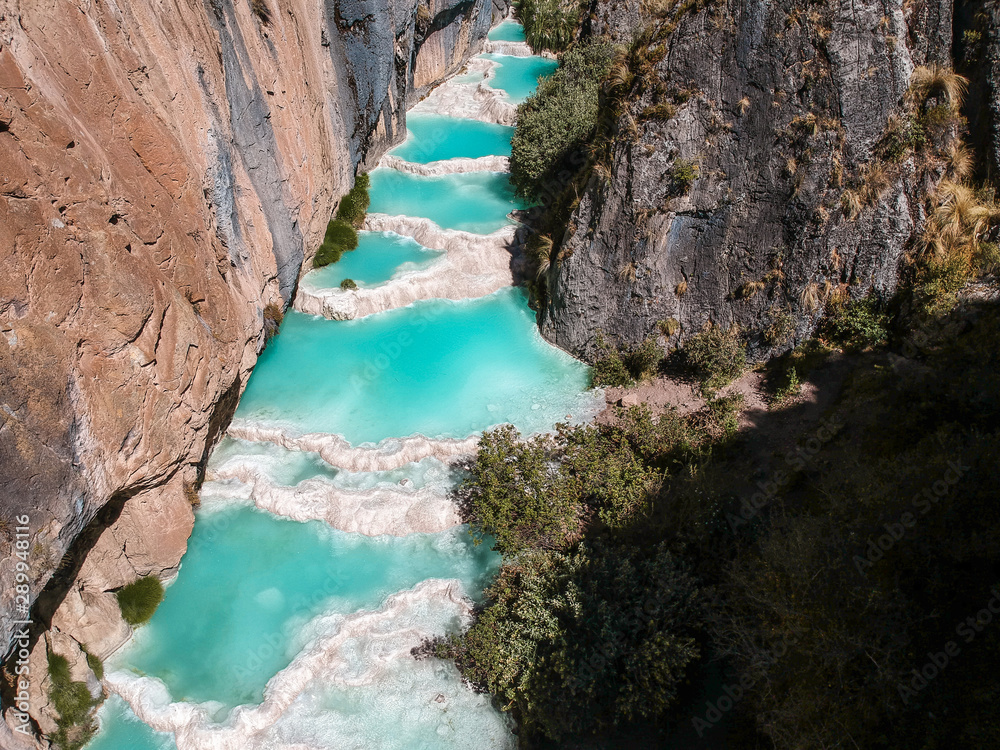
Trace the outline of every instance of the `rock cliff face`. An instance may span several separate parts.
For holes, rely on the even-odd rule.
[[[463,64],[509,4],[495,0],[123,0],[97,3],[89,0],[0,0],[0,287],[0,649],[6,653],[15,617],[12,547],[17,515],[29,515],[32,613],[43,629],[51,622],[102,655],[128,634],[120,625],[97,626],[82,613],[87,609],[118,613],[108,592],[141,575],[167,573],[179,563],[192,523],[191,496],[207,453],[226,424],[265,340],[265,323],[290,303],[304,261],[318,244],[339,197],[350,188],[357,164],[373,161],[404,132],[405,107]]]
[[[605,102],[605,113],[611,111],[609,162],[595,172],[572,215],[550,282],[541,324],[546,337],[576,354],[592,354],[596,330],[624,346],[638,344],[671,317],[681,325],[672,343],[698,331],[709,320],[726,327],[736,323],[749,335],[752,355],[763,356],[811,332],[829,295],[891,294],[898,281],[901,259],[924,221],[923,196],[946,173],[947,163],[907,153],[889,160],[883,154],[886,133],[906,116],[906,96],[915,67],[935,62],[951,63],[952,5],[946,0],[810,4],[793,0],[673,4],[661,48],[647,54],[648,75],[629,71],[621,85],[631,91],[618,112]],[[638,2],[597,3],[589,21],[589,33],[630,40],[639,22]],[[864,197],[857,206],[845,209],[845,194]]]

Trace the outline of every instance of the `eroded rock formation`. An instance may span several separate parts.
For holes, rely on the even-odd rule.
[[[673,319],[681,325],[672,342],[698,331],[709,319],[726,327],[736,323],[749,335],[751,351],[759,357],[788,346],[813,330],[830,291],[857,297],[872,292],[890,295],[898,283],[901,259],[924,221],[924,196],[945,174],[946,166],[909,153],[888,163],[878,146],[896,117],[906,120],[906,95],[916,66],[951,60],[952,4],[947,0],[809,4],[792,0],[776,2],[672,4],[672,29],[664,36],[662,56],[650,55],[651,80],[636,86],[608,127],[612,140],[607,163],[592,176],[573,212],[549,281],[542,323],[545,336],[574,353],[591,355],[597,330],[625,347],[658,333],[657,322]],[[590,33],[628,41],[640,26],[637,2],[597,3],[589,22]],[[867,196],[856,209],[844,209],[845,191]]]

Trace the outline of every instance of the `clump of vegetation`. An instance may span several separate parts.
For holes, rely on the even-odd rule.
[[[274,302],[270,302],[264,307],[263,314],[265,344],[269,343],[278,333],[284,316],[284,312],[282,306]],[[188,499],[192,501],[192,505],[197,505],[197,491],[192,499],[185,489]]]
[[[977,191],[965,184],[946,181],[939,186],[936,196],[936,206],[926,226],[922,241],[923,252],[916,264],[913,292],[918,309],[927,317],[946,313],[956,304],[958,292],[975,276],[991,272],[997,267],[997,245],[986,240],[989,231],[1000,223],[1000,207],[994,203],[991,196]]]
[[[316,269],[338,262],[344,253],[356,249],[359,241],[357,231],[363,227],[370,203],[370,176],[366,173],[359,173],[356,178],[354,187],[342,198],[336,214],[329,224],[322,244],[314,257],[313,264]]]
[[[698,586],[687,567],[663,546],[648,553],[633,549],[582,546],[568,553],[534,552],[504,567],[486,595],[487,606],[470,630],[452,646],[467,680],[498,697],[509,709],[514,709],[524,730],[557,739],[611,727],[630,719],[654,717],[676,701],[689,665],[700,656],[696,638],[703,607]]]
[[[796,331],[796,325],[795,320],[788,308],[776,306],[769,311],[769,323],[763,332],[764,341],[771,347],[783,346],[793,339]]]
[[[146,576],[131,583],[115,592],[122,615],[126,622],[133,627],[141,625],[149,621],[164,596],[164,590],[160,581],[154,576]]]
[[[831,304],[828,317],[822,327],[824,337],[829,341],[836,344],[849,351],[861,351],[885,345],[888,339],[888,317],[881,309],[879,302],[873,296],[848,302]]]
[[[791,365],[785,370],[783,381],[778,387],[773,398],[772,405],[777,406],[782,406],[799,395],[801,391],[802,384],[795,366]]]
[[[354,186],[341,200],[335,218],[349,223],[356,229],[362,229],[370,203],[370,175],[363,172],[357,175]]]
[[[656,374],[665,354],[653,337],[647,338],[644,342],[623,354],[612,344],[608,342],[599,334],[596,341],[596,348],[599,353],[594,363],[592,371],[592,387],[623,387],[631,385],[636,381],[648,379]]]
[[[536,93],[518,107],[517,127],[512,140],[511,179],[520,195],[535,200],[559,193],[582,166],[581,150],[588,141],[597,123],[600,82],[609,68],[614,53],[611,45],[604,43],[589,43],[573,49],[562,56],[559,69],[549,78],[542,81]]]
[[[344,253],[356,249],[358,245],[358,237],[357,232],[351,224],[341,219],[335,219],[329,223],[323,243],[315,255],[313,263],[315,268],[320,268],[338,262]]]
[[[357,283],[351,279],[347,278],[342,280],[340,284],[340,288],[345,291],[349,291],[356,290],[358,287]]]
[[[514,4],[515,15],[523,24],[527,41],[535,52],[546,50],[559,53],[566,50],[575,40],[586,4],[578,0],[517,0]]]
[[[670,170],[670,184],[668,190],[668,196],[673,197],[686,195],[690,190],[698,174],[698,169],[697,165],[690,161],[680,158],[676,158],[673,163]]]
[[[260,21],[263,25],[271,25],[272,17],[271,11],[265,0],[250,0],[250,6],[253,13]]]
[[[72,681],[68,659],[50,651],[48,655],[48,671],[51,684],[49,691],[49,697],[58,715],[57,730],[51,738],[59,750],[79,750],[90,740],[96,731],[97,725],[93,715],[93,709],[102,701],[93,699],[85,682]]]
[[[703,392],[711,393],[723,387],[741,374],[746,365],[746,347],[738,327],[734,326],[727,331],[709,322],[700,332],[687,340],[684,345],[683,354],[685,363],[700,382]]]
[[[604,339],[602,335],[598,334],[596,342],[596,347],[598,354],[593,364],[591,386],[596,387],[623,387],[633,384],[633,379],[618,349]]]
[[[657,327],[661,334],[669,338],[678,333],[681,329],[681,325],[679,321],[673,318],[658,321]]]
[[[82,645],[81,647],[86,658],[87,664],[98,680],[103,680],[104,674],[104,666],[102,660],[97,656],[91,653],[87,648],[88,647]]]

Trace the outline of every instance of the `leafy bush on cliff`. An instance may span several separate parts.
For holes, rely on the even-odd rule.
[[[164,590],[160,581],[154,576],[146,576],[116,591],[116,595],[124,620],[134,627],[143,624],[149,621],[164,596]]]
[[[710,392],[720,389],[740,375],[746,364],[746,351],[744,342],[738,329],[734,327],[726,331],[710,322],[697,334],[688,339],[684,344],[683,353],[686,364],[699,379],[704,391]]]
[[[627,548],[582,545],[571,553],[532,552],[504,566],[487,595],[487,606],[454,649],[465,677],[516,710],[523,729],[556,739],[609,727],[630,719],[656,716],[675,700],[687,666],[700,655],[693,634],[700,622],[701,606],[698,587],[686,567],[662,546],[646,552]]]
[[[341,219],[335,219],[329,223],[323,243],[317,252],[313,262],[315,268],[319,268],[338,262],[344,253],[354,250],[358,245],[358,237],[357,232],[351,224]]]
[[[859,351],[884,345],[888,338],[888,317],[878,309],[878,301],[870,297],[843,304],[835,305],[824,325],[824,336],[848,350]]]
[[[68,659],[58,654],[48,652],[48,670],[50,682],[49,697],[58,715],[57,730],[51,738],[60,750],[77,750],[85,745],[96,731],[96,724],[91,711],[101,701],[93,699],[85,682],[72,681]]]
[[[524,26],[527,42],[535,52],[546,50],[554,52],[561,52],[567,49],[575,39],[587,3],[576,0],[517,0],[514,4],[515,14]]]
[[[664,356],[663,351],[653,338],[646,339],[643,343],[624,353],[620,352],[614,345],[604,339],[599,333],[596,340],[597,356],[592,367],[591,380],[592,387],[627,387],[635,382],[647,379],[655,375]]]
[[[350,192],[341,199],[335,218],[349,223],[356,229],[362,229],[370,203],[370,176],[363,172],[357,175],[354,186]]]
[[[511,178],[519,194],[534,200],[556,197],[587,161],[581,150],[588,140],[597,122],[600,82],[609,68],[614,54],[613,46],[605,43],[591,43],[571,50],[562,56],[560,66],[553,76],[541,83],[536,93],[518,108],[517,128],[512,141]]]

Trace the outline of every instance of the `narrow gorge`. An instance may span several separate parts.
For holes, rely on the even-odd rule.
[[[0,324],[0,750],[282,750],[458,748],[998,748],[1000,527],[996,488],[1000,435],[1000,3],[941,0],[155,0],[0,0]]]

